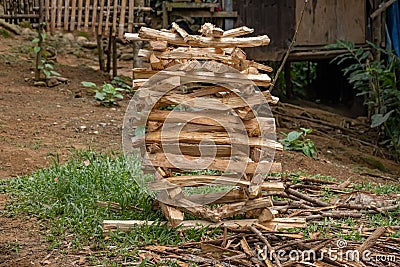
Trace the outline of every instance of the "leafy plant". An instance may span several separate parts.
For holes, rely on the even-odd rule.
[[[281,133],[286,137],[283,139],[278,140],[282,143],[282,144],[285,150],[302,151],[304,155],[305,155],[312,158],[317,158],[317,150],[315,145],[310,139],[306,138],[307,134],[309,134],[313,131],[311,129],[301,128],[299,129],[303,132],[293,131],[287,134],[285,133]]]
[[[40,63],[37,67],[40,72],[41,70],[46,77],[46,78],[50,78],[52,76],[61,76],[61,74],[55,71],[54,72],[54,67],[52,63],[46,59],[42,58]],[[41,52],[42,48],[41,43],[45,41],[48,35],[44,32],[42,32],[39,37],[34,38],[32,41],[33,44],[37,44],[33,47],[33,51],[37,54]]]
[[[123,89],[127,92],[131,92],[132,88],[133,87],[129,84],[132,84],[132,80],[128,77],[122,76],[124,77],[116,76],[111,82],[112,85],[116,87],[122,88]]]
[[[102,105],[106,106],[113,105],[118,105],[117,100],[123,99],[123,95],[120,93],[125,90],[119,87],[115,87],[111,84],[105,82],[102,86],[98,86],[95,84],[96,83],[83,81],[81,84],[86,87],[91,88],[92,90],[95,94],[94,98],[99,101],[100,101]]]
[[[344,65],[343,72],[347,77],[349,82],[354,88],[358,90],[358,95],[364,96],[365,100],[364,104],[368,106],[368,109],[371,116],[371,127],[381,127],[386,138],[381,144],[387,144],[396,160],[400,159],[400,121],[400,91],[398,87],[397,75],[400,67],[400,60],[394,53],[383,49],[368,41],[369,46],[376,51],[382,54],[386,59],[385,61],[374,60],[373,55],[369,49],[360,48],[356,48],[353,42],[339,41],[335,44],[327,46],[330,48],[345,49],[347,52],[334,58],[332,61],[339,65]]]

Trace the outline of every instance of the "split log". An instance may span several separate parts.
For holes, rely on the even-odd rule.
[[[201,157],[184,156],[165,153],[157,153],[155,154],[148,154],[142,163],[142,165],[155,166],[166,168],[190,170],[206,169],[201,166],[207,164],[207,169],[212,170],[216,170],[228,172],[239,172],[244,171],[247,173],[260,173],[264,174],[281,172],[282,168],[280,163],[268,162],[245,162],[244,159],[240,159],[231,158],[225,159]],[[242,167],[246,166],[245,169]]]
[[[154,53],[150,55],[150,64],[152,69],[155,70],[160,70],[164,69],[163,62],[154,55]]]
[[[225,132],[204,133],[188,132],[180,132],[178,136],[176,132],[160,131],[156,131],[147,133],[145,137],[144,136],[137,136],[132,138],[132,142],[133,146],[137,146],[143,144],[143,139],[145,138],[146,144],[153,143],[162,144],[174,143],[178,142],[181,143],[198,144],[205,140],[209,140],[213,141],[216,145],[227,145],[231,144],[235,146],[245,146],[261,148],[269,150],[269,149],[281,151],[283,150],[283,146],[279,142],[272,140],[259,137],[245,137],[242,135],[234,134],[236,135],[230,135]]]
[[[254,32],[254,30],[253,28],[249,28],[245,26],[242,26],[242,27],[231,29],[224,32],[222,37],[236,37],[249,34]]]
[[[254,37],[235,38],[229,37],[216,39],[216,38],[200,36],[196,36],[190,35],[194,39],[187,42],[178,34],[160,31],[145,27],[141,27],[139,33],[139,37],[146,40],[153,40],[166,41],[171,44],[175,45],[188,46],[211,47],[218,47],[222,48],[227,47],[255,47],[268,45],[270,42],[270,38],[266,35]],[[124,37],[128,40],[134,39],[135,41],[137,37],[128,33],[125,33]]]
[[[246,180],[239,179],[223,176],[199,175],[195,175],[191,176],[178,176],[170,177],[163,179],[159,181],[150,182],[149,186],[151,190],[163,190],[170,189],[178,187],[186,187],[209,186],[211,185],[216,186],[237,186],[248,187],[251,182]],[[283,191],[284,189],[283,184],[279,182],[264,182],[260,185],[263,191]]]

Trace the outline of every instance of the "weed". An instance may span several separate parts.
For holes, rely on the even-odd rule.
[[[54,67],[52,63],[46,59],[44,58],[43,58],[38,66],[38,70],[43,72],[43,74],[47,77],[45,78],[49,78],[52,76],[61,76],[58,72],[54,71]],[[41,52],[42,50],[41,44],[46,40],[47,36],[46,32],[42,32],[39,37],[34,38],[32,41],[33,44],[38,44],[33,47],[33,51],[37,54]]]
[[[283,139],[278,140],[283,144],[284,149],[287,150],[302,151],[304,155],[309,156],[307,157],[317,158],[317,150],[314,143],[309,139],[305,138],[307,134],[309,134],[313,131],[310,129],[300,128],[302,132],[294,131],[293,131],[287,134],[283,133],[282,134],[286,137]]]
[[[5,29],[0,29],[0,36],[4,37],[5,38],[11,38],[11,36],[10,32]]]
[[[102,105],[107,106],[114,105],[118,105],[117,99],[118,100],[123,99],[123,95],[120,93],[125,90],[119,87],[115,87],[111,84],[107,83],[105,83],[101,86],[97,86],[95,83],[83,81],[81,84],[86,87],[91,88],[91,89],[95,94],[94,98],[99,101]]]

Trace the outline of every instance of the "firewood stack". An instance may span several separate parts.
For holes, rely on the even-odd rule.
[[[272,208],[271,194],[284,191],[284,184],[278,181],[268,182],[268,174],[281,172],[281,164],[273,161],[274,151],[283,149],[281,144],[275,141],[275,122],[267,104],[276,104],[278,99],[270,95],[268,91],[261,92],[256,86],[268,86],[271,82],[269,75],[261,72],[272,71],[270,67],[246,59],[246,53],[240,48],[268,45],[270,40],[266,35],[255,37],[237,37],[254,31],[246,27],[224,31],[209,23],[204,24],[200,31],[201,35],[191,35],[173,22],[171,31],[164,30],[160,31],[143,27],[138,34],[124,34],[128,40],[147,40],[151,49],[140,49],[139,56],[148,60],[148,68],[134,69],[134,88],[140,87],[129,107],[124,126],[124,140],[128,140],[128,146],[140,148],[143,159],[142,164],[144,171],[155,173],[155,180],[149,183],[150,188],[158,193],[160,207],[172,226],[177,226],[183,222],[185,212],[208,221],[219,223],[225,219],[244,214],[247,219],[235,220],[235,224],[244,225],[259,223],[272,228],[305,227],[305,220],[293,218],[275,218],[278,212]],[[138,135],[138,127],[146,126],[144,133]]]

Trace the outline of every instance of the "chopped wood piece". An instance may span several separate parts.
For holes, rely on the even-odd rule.
[[[253,32],[254,32],[254,30],[253,28],[249,28],[245,26],[242,26],[242,27],[231,29],[224,32],[222,37],[236,37],[249,34]]]
[[[160,70],[164,69],[164,67],[162,61],[155,56],[154,53],[150,55],[150,63],[153,70]]]
[[[167,50],[168,46],[168,43],[165,41],[150,41],[149,43],[151,48],[156,51],[163,51]],[[144,49],[139,49],[142,50]]]
[[[176,227],[182,222],[184,218],[184,214],[178,209],[169,205],[163,203],[159,203],[163,213],[167,218],[172,227]]]
[[[261,213],[259,217],[258,216],[258,220],[262,223],[265,222],[272,221],[275,217],[269,208],[264,208]]]
[[[183,39],[186,43],[187,42],[191,40],[194,40],[194,38],[190,35],[176,23],[174,22],[172,22],[171,26],[173,30],[177,32]]]
[[[202,25],[199,31],[203,36],[210,37],[222,37],[224,33],[224,30],[221,29],[210,23],[206,23]]]

